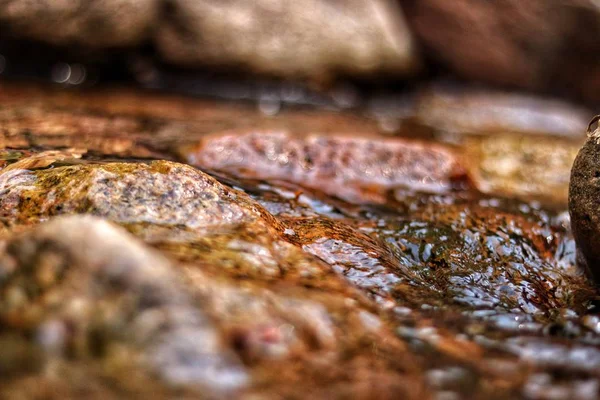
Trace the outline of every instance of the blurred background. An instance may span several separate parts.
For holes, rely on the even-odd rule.
[[[54,1],[1,0],[0,5],[0,70],[5,78],[38,78],[74,86],[95,84],[107,81],[123,81],[149,87],[187,91],[195,94],[231,97],[280,97],[285,101],[310,101],[300,88],[296,92],[288,85],[273,89],[274,82],[294,82],[306,90],[330,94],[340,107],[354,105],[359,93],[377,90],[405,91],[438,79],[450,79],[469,84],[554,95],[593,105],[600,100],[600,4],[593,0],[533,0],[526,2],[515,0],[486,1],[474,0],[300,0],[296,1],[125,0]]]
[[[276,116],[287,108],[313,108],[358,115],[376,123],[376,130],[383,134],[432,138],[455,145],[464,145],[469,159],[480,160],[472,172],[481,190],[505,193],[546,193],[564,200],[571,161],[584,138],[587,124],[600,106],[600,2],[593,0],[453,0],[304,0],[288,1],[266,0],[245,1],[237,0],[0,0],[0,79],[4,82],[42,82],[69,89],[127,86],[200,97],[256,104],[263,116]]]

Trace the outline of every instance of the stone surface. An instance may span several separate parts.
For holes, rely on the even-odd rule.
[[[79,49],[88,55],[101,50],[155,44],[160,60],[182,67],[227,69],[322,83],[343,75],[374,76],[381,73],[395,76],[410,74],[416,71],[420,62],[414,41],[406,25],[401,9],[391,0],[344,1],[306,0],[286,3],[270,0],[248,2],[234,1],[140,0],[50,1],[2,0],[0,4],[0,20],[4,37],[30,39],[69,48],[73,54]]]
[[[596,2],[572,0],[559,2],[538,0],[525,2],[517,0],[506,0],[494,2],[483,2],[476,0],[463,0],[452,2],[441,0],[406,0],[402,2],[410,24],[429,56],[447,66],[460,75],[470,80],[530,89],[566,91],[598,100],[598,43],[596,39],[600,31],[600,12]]]
[[[547,202],[563,204],[567,202],[570,170],[580,145],[578,141],[568,140],[561,138],[550,138],[516,134],[504,134],[499,133],[489,136],[474,135],[466,138],[465,146],[469,172],[479,190],[486,193],[495,193],[518,197],[524,199],[535,199]]]
[[[213,345],[218,339],[196,324],[204,320],[180,304],[185,293],[192,294],[217,324],[223,340],[253,369],[254,386],[268,384],[274,392],[298,392],[294,375],[309,376],[322,383],[312,389],[315,395],[343,391],[328,386],[354,375],[346,390],[361,392],[360,383],[383,393],[390,391],[412,398],[423,390],[417,386],[409,390],[404,375],[413,373],[403,345],[378,319],[376,308],[320,261],[278,238],[279,222],[272,216],[257,220],[259,204],[242,193],[233,191],[200,172],[179,164],[158,162],[151,164],[114,164],[66,166],[37,171],[49,175],[36,181],[13,180],[4,199],[13,199],[17,205],[3,218],[17,222],[37,222],[57,213],[82,212],[81,206],[88,206],[87,212],[119,222],[179,262],[180,273],[176,275],[188,282],[184,288],[170,275],[176,270],[158,255],[133,245],[133,240],[99,220],[87,217],[55,219],[15,238],[10,234],[4,244],[6,251],[0,264],[8,268],[6,277],[7,293],[18,302],[4,313],[11,324],[43,330],[52,340],[57,320],[68,319],[82,330],[90,323],[106,346],[122,338],[112,339],[113,325],[126,318],[119,313],[129,312],[113,291],[119,290],[142,299],[134,301],[143,311],[130,311],[141,319],[121,334],[153,349],[151,355],[141,354],[142,359],[156,364],[166,381],[189,387],[198,384],[211,387],[217,393],[246,384],[244,370],[223,364],[216,355],[210,357],[221,368],[193,358],[195,353],[213,351],[203,343]],[[18,295],[29,278],[21,276],[21,270],[42,280],[50,294],[41,293],[41,304],[35,307]],[[82,307],[80,293],[90,293],[90,307],[89,313],[63,316],[57,305],[65,306],[68,314],[71,296]],[[30,209],[33,191],[37,184],[40,194],[55,190],[48,200],[62,204],[69,197],[73,201],[58,210],[42,201],[42,208]],[[383,341],[381,351],[394,353],[399,370],[378,356],[360,351],[369,341]],[[169,307],[173,303],[175,317],[189,322],[180,334],[176,321],[164,322],[160,314],[141,305],[149,302],[154,307]],[[147,337],[158,323],[163,336],[171,333],[162,326],[173,327],[173,337],[165,337],[165,349]],[[317,361],[323,357],[333,360],[357,352],[345,367],[337,370]],[[172,206],[188,203],[190,214],[171,214]],[[94,179],[98,171],[120,173],[113,182],[106,176],[99,180]],[[169,186],[185,180],[186,171],[192,178],[182,191]],[[174,355],[185,351],[185,365],[178,365]],[[120,360],[104,359],[113,368],[136,368],[114,364]],[[296,365],[295,372],[282,373],[290,361]],[[101,311],[109,321],[96,321],[94,316]],[[367,369],[375,372],[374,376],[358,379]],[[78,272],[65,275],[64,268],[77,268]],[[111,293],[110,299],[102,300],[104,291]],[[25,158],[10,165],[25,164]],[[46,327],[45,319],[50,319],[53,325]],[[9,168],[6,174],[22,170]],[[46,304],[45,297],[51,298],[54,303]],[[22,312],[23,308],[31,310],[31,314]],[[229,212],[234,209],[248,212]],[[131,182],[126,176],[132,172]],[[185,335],[199,335],[196,339]]]
[[[233,353],[229,354],[223,347],[218,333],[204,314],[193,306],[190,295],[169,263],[163,256],[146,248],[125,232],[99,219],[88,216],[58,218],[32,231],[10,239],[5,245],[5,250],[0,257],[2,294],[0,318],[4,327],[23,332],[33,332],[38,343],[46,352],[59,357],[70,355],[80,358],[104,356],[104,362],[112,365],[113,370],[136,368],[136,363],[148,366],[169,383],[177,385],[197,385],[210,391],[225,392],[242,387],[247,383],[248,377]]]
[[[90,47],[118,47],[135,45],[139,44],[148,37],[158,17],[159,2],[154,0],[105,0],[83,1],[61,1],[47,0],[39,1],[3,0],[0,4],[0,22],[5,33],[10,32],[16,36],[28,38],[59,45]]]
[[[321,190],[328,194],[352,201],[373,202],[383,202],[387,191],[399,187],[432,192],[441,192],[451,190],[455,182],[465,179],[465,172],[456,155],[451,149],[432,144],[390,139],[373,139],[339,135],[295,137],[287,132],[259,132],[246,133],[226,133],[206,138],[198,147],[181,151],[184,158],[193,165],[249,178],[286,180],[308,187]]]
[[[365,1],[347,0],[334,2],[319,0],[305,0],[285,3],[271,0],[222,2],[209,0],[196,1],[178,0],[170,2],[169,12],[159,29],[156,38],[160,52],[168,61],[189,66],[208,65],[229,67],[242,66],[252,71],[290,77],[313,77],[324,80],[340,73],[361,75],[379,73],[401,74],[413,70],[417,64],[415,47],[400,10],[394,2],[386,0],[369,0]]]
[[[588,120],[593,113],[591,109],[556,98],[530,95],[500,90],[468,88],[450,84],[435,84],[417,94],[415,118],[421,123],[440,132],[440,136],[447,135],[451,138],[466,134],[479,134],[484,136],[493,133],[511,132],[539,136],[553,136],[571,138],[576,140],[583,139]]]
[[[559,156],[551,172],[561,179],[556,187],[536,165],[580,138],[548,132],[459,131],[455,145],[436,143],[437,132],[424,141],[379,135],[376,122],[356,115],[288,110],[270,118],[249,107],[124,91],[82,93],[49,91],[14,86],[0,92],[0,326],[0,391],[10,398],[196,398],[209,395],[218,398],[471,398],[475,399],[556,398],[588,399],[597,397],[600,386],[600,333],[595,289],[578,267],[565,199],[548,193],[562,187],[567,155]],[[444,180],[459,157],[465,169],[480,168],[490,174],[473,186],[461,184],[433,193],[424,193],[421,179],[426,173]],[[172,160],[210,148],[211,160],[226,160],[218,149],[231,147],[246,155],[229,172],[201,170]],[[314,155],[313,171],[278,162],[284,159],[306,161],[305,154]],[[530,174],[501,174],[515,162]],[[545,202],[517,199],[522,196],[545,197]],[[275,135],[257,136],[257,132],[281,132]],[[343,162],[344,155],[360,162]]]
[[[573,165],[569,189],[569,208],[572,229],[582,256],[582,262],[597,282],[600,277],[600,249],[598,235],[600,227],[600,214],[598,206],[598,199],[600,195],[599,179],[600,175],[600,145],[598,141],[600,130],[597,125],[597,116],[589,127],[587,140],[579,152]]]
[[[212,178],[188,166],[164,161],[156,161],[149,164],[131,163],[115,163],[65,166],[33,172],[23,169],[11,169],[12,165],[25,164],[27,158],[10,165],[0,172],[0,190],[2,194],[0,201],[0,212],[3,217],[22,222],[46,220],[50,216],[68,213],[86,213],[104,217],[123,224],[141,224],[146,223],[170,226],[181,226],[192,230],[212,228],[216,226],[239,225],[259,218],[263,210],[243,194],[222,186]]]
[[[0,69],[14,76],[31,74],[46,79],[49,74],[54,81],[69,85],[94,84],[98,70],[110,77],[118,69],[126,70],[145,86],[196,93],[241,98],[248,96],[248,89],[214,78],[235,74],[239,77],[281,78],[311,83],[312,88],[325,89],[324,83],[336,83],[350,76],[360,82],[387,79],[405,79],[425,70],[434,72],[424,76],[457,76],[472,82],[572,96],[591,102],[598,101],[600,78],[599,56],[600,10],[596,2],[589,0],[544,1],[534,0],[525,4],[516,0],[489,2],[466,0],[450,3],[439,0],[366,0],[303,0],[284,4],[274,0],[245,1],[141,0],[48,1],[4,0],[0,4],[1,39],[0,49],[8,51],[0,60]],[[60,48],[40,46],[21,55],[22,39],[56,45]],[[267,84],[252,95],[274,101]],[[182,74],[187,68],[201,73]],[[332,102],[347,107],[348,101]]]

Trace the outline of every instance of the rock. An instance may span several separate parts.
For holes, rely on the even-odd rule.
[[[29,170],[48,167],[55,163],[67,160],[71,161],[79,159],[86,150],[72,149],[67,149],[65,150],[51,150],[29,155],[5,166],[1,170],[3,175],[4,174],[9,171],[26,169]],[[9,152],[5,157],[5,159],[10,159],[11,155]]]
[[[597,123],[599,117],[595,117],[588,130],[588,138],[578,154],[573,164],[569,189],[569,211],[571,219],[571,225],[581,259],[588,272],[598,284],[600,278],[600,210],[598,206],[598,200],[600,196],[600,145],[599,141],[600,135],[600,128]]]
[[[577,140],[581,139],[592,111],[585,107],[575,105],[557,98],[529,95],[498,90],[467,88],[449,84],[435,84],[417,94],[415,101],[416,112],[414,117],[419,123],[434,129],[441,138],[447,137],[455,140],[465,134],[487,135],[507,132],[538,136],[547,135],[570,138]]]
[[[189,166],[163,161],[156,161],[149,164],[131,163],[84,164],[41,170],[32,172],[22,169],[12,169],[0,175],[0,215],[18,222],[35,222],[46,219],[54,215],[76,213],[87,213],[103,217],[122,224],[150,224],[174,226],[182,226],[192,230],[229,225],[239,225],[261,217],[262,209],[254,203],[244,194],[225,187],[207,175]]]
[[[322,0],[306,0],[284,3],[272,0],[223,2],[210,0],[194,1],[176,0],[169,2],[168,13],[160,24],[156,38],[159,52],[167,60],[178,65],[195,66],[240,67],[245,70],[291,78],[311,78],[323,81],[339,74],[374,75],[380,73],[399,75],[408,73],[416,67],[417,61],[413,40],[405,24],[401,11],[391,0],[348,0],[333,2]]]
[[[3,123],[3,134],[0,138],[0,147],[5,148],[23,148],[34,147],[51,148],[72,147],[80,149],[88,149],[98,153],[116,156],[141,157],[149,157],[158,155],[139,138],[150,131],[140,120],[125,116],[111,117],[110,114],[100,115],[80,114],[74,105],[65,105],[69,110],[49,109],[30,104],[27,106],[7,107],[0,110],[0,119]],[[31,136],[26,133],[34,130],[35,135]],[[55,99],[60,104],[60,98]]]
[[[503,309],[506,313],[532,316],[545,314],[556,307],[578,307],[576,298],[586,292],[580,289],[582,283],[572,266],[573,260],[563,268],[556,265],[558,238],[555,227],[544,221],[549,216],[542,214],[538,215],[525,204],[511,205],[509,201],[502,201],[498,199],[482,200],[476,205],[442,203],[434,198],[420,206],[414,205],[410,217],[375,229],[386,243],[392,244],[392,251],[399,255],[402,265],[409,265],[421,287],[434,288],[426,297],[429,305],[439,307],[451,298],[454,304],[481,309]],[[415,291],[404,281],[396,287],[396,295],[415,303],[423,300],[423,291]],[[490,318],[490,322],[501,324],[496,318]]]
[[[4,29],[16,36],[37,40],[57,45],[100,48],[130,46],[140,44],[142,40],[147,38],[158,16],[159,2],[154,0],[105,0],[83,1],[63,1],[45,0],[32,2],[24,0],[1,0],[0,5],[0,23]]]
[[[178,98],[174,102],[169,95],[124,89],[105,91],[100,90],[85,92],[65,92],[37,86],[20,86],[0,81],[0,101],[3,106],[0,110],[0,147],[24,150],[32,147],[49,148],[70,147],[88,149],[90,153],[120,158],[173,159],[172,151],[183,144],[196,143],[208,134],[231,129],[252,129],[287,130],[297,133],[315,132],[330,133],[377,132],[377,123],[363,116],[333,113],[322,110],[302,111],[304,112],[284,111],[275,116],[266,116],[246,104],[217,103],[194,98]]]
[[[535,195],[564,189],[563,174],[575,139],[569,124],[543,122],[542,132],[530,131],[528,121],[515,132],[508,132],[520,119],[491,119],[506,124],[488,133],[476,121],[455,145],[378,136],[375,123],[344,113],[286,110],[269,119],[246,107],[128,91],[104,92],[54,92],[16,86],[0,92],[0,391],[8,398],[124,398],[317,398],[520,398],[526,395],[588,399],[597,391],[600,373],[600,330],[592,309],[597,292],[576,267],[575,245],[564,204],[516,200],[517,194]],[[455,166],[478,169],[491,194],[484,194],[451,179]],[[183,159],[197,154],[225,170],[206,173],[188,165],[159,159]],[[436,177],[432,193],[422,193],[424,176]],[[460,119],[461,106],[446,115],[468,123],[470,110]],[[550,171],[539,169],[549,156],[558,158]],[[536,189],[526,192],[528,177]],[[556,173],[557,181],[541,182]],[[506,189],[507,198],[493,195]]]
[[[383,73],[388,75],[401,76],[414,72],[418,66],[419,60],[413,39],[406,25],[400,8],[392,0],[380,0],[331,2],[326,0],[304,0],[300,2],[282,3],[272,0],[223,2],[211,0],[196,1],[180,0],[142,0],[51,1],[1,0],[0,5],[0,22],[5,36],[30,39],[66,47],[83,49],[88,53],[104,49],[138,46],[154,41],[163,60],[182,67],[215,67],[247,71],[287,78],[296,78],[324,82],[340,75],[374,76]]]
[[[466,167],[476,187],[482,192],[526,199],[534,199],[562,206],[567,205],[569,180],[571,167],[579,148],[579,142],[558,138],[537,137],[533,135],[505,134],[497,133],[489,136],[475,135],[465,138]]]
[[[598,41],[594,39],[600,34],[600,10],[594,2],[572,0],[561,2],[508,0],[496,2],[483,2],[476,0],[462,0],[450,3],[443,0],[404,0],[402,4],[410,24],[429,56],[447,66],[464,78],[488,83],[540,90],[573,88],[574,93],[598,100],[598,89],[594,95],[592,87],[598,88]]]
[[[236,352],[253,370],[253,376],[264,380],[260,394],[267,390],[296,394],[305,378],[319,383],[308,391],[316,395],[331,392],[331,383],[353,377],[346,390],[362,392],[359,382],[384,393],[391,392],[410,398],[420,398],[423,390],[411,366],[416,362],[403,345],[379,319],[376,307],[322,261],[281,240],[276,229],[265,229],[265,223],[276,224],[274,217],[261,219],[251,212],[230,220],[228,207],[248,203],[259,209],[260,205],[241,192],[229,198],[234,192],[200,172],[179,164],[158,161],[153,167],[141,164],[76,165],[83,190],[71,192],[75,201],[60,211],[68,212],[76,204],[100,204],[93,197],[81,198],[102,186],[102,200],[114,211],[98,213],[130,227],[137,220],[145,224],[133,230],[178,263],[177,267],[107,223],[90,217],[59,217],[22,233],[9,233],[0,251],[1,285],[10,301],[0,302],[9,308],[0,310],[0,319],[15,329],[35,330],[47,353],[72,351],[68,344],[75,340],[82,357],[95,349],[86,347],[88,333],[94,339],[90,345],[101,346],[104,362],[139,371],[135,365],[127,364],[110,350],[116,345],[128,362],[140,360],[154,366],[167,382],[189,386],[200,385],[221,392],[246,382],[235,363],[222,361],[229,349]],[[202,190],[196,191],[188,184],[189,197],[153,181],[144,182],[150,175],[168,172],[171,167],[194,171]],[[136,178],[123,180],[127,195],[118,194],[109,182],[90,183],[86,178],[98,167],[133,172]],[[35,172],[46,173],[55,188],[75,177],[60,167]],[[167,210],[173,205],[186,206],[195,207],[197,213],[175,217]],[[393,356],[393,367],[369,347],[367,343],[380,343],[377,349]],[[205,354],[214,350],[214,365],[195,359],[197,353]],[[204,318],[207,313],[221,334],[216,338],[212,336]],[[33,296],[20,296],[20,290],[29,280]],[[198,299],[197,309],[189,307],[188,296]],[[176,192],[171,199],[162,198],[162,190]],[[194,230],[186,235],[177,234],[180,226]],[[77,336],[64,338],[74,323]],[[168,234],[152,236],[154,225]],[[167,181],[186,180],[182,175],[167,177]],[[139,209],[123,219],[121,212],[130,209]],[[334,363],[341,357],[349,361],[339,367]],[[217,374],[213,382],[205,382],[213,372]],[[17,194],[20,182],[9,189]],[[153,187],[158,191],[140,190],[135,188]],[[203,228],[192,221],[204,219]],[[207,216],[214,212],[221,222]],[[65,201],[66,197],[56,196],[55,201]],[[299,373],[304,378],[295,383]],[[313,228],[312,238],[319,236]],[[46,214],[34,213],[39,219]]]
[[[2,289],[0,316],[3,326],[15,329],[33,329],[37,334],[40,345],[51,351],[71,354],[81,358],[99,354],[105,357],[119,357],[119,343],[127,345],[128,359],[113,362],[147,365],[171,384],[198,385],[216,393],[240,388],[247,383],[248,377],[236,358],[223,347],[217,331],[206,316],[193,305],[189,294],[167,260],[159,254],[147,248],[124,231],[97,218],[86,216],[70,216],[56,219],[29,232],[10,239],[0,257],[0,285]]]
[[[449,191],[455,182],[465,178],[461,164],[451,149],[438,145],[394,139],[373,139],[339,135],[320,136],[316,135],[296,136],[283,132],[224,133],[206,138],[196,147],[182,149],[181,154],[192,164],[204,168],[221,171],[250,178],[269,179],[279,179],[289,181],[355,202],[382,202],[388,190],[398,187],[434,192]]]
[[[424,393],[423,383],[415,367],[420,361],[408,352],[406,346],[387,329],[375,310],[350,292],[336,289],[330,285],[335,275],[323,275],[304,287],[285,276],[271,281],[265,286],[254,280],[225,278],[223,272],[218,280],[198,268],[186,268],[186,273],[222,330],[235,350],[254,373],[257,393],[286,393],[286,397],[302,391],[318,397],[341,392],[364,393],[363,382],[378,392],[401,394],[410,398],[417,398]],[[395,360],[385,360],[375,351],[364,348],[368,343],[385,348],[385,353],[394,355]],[[306,272],[319,266],[308,258],[299,267]],[[302,388],[306,378],[315,383],[309,388]],[[228,259],[222,259],[220,265],[226,265]],[[412,379],[412,384],[405,386]]]
[[[588,108],[572,104],[555,98],[521,94],[498,90],[459,87],[455,84],[438,83],[416,93],[413,106],[415,110],[412,116],[417,125],[429,129],[437,139],[460,146],[465,168],[477,189],[488,194],[539,200],[564,207],[567,201],[568,185],[571,166],[583,138],[588,119],[592,112]]]

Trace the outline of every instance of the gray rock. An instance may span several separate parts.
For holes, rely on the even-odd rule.
[[[588,108],[555,98],[496,90],[460,86],[443,83],[437,83],[419,93],[416,103],[416,118],[423,124],[442,132],[459,137],[468,134],[485,135],[491,132],[517,132],[528,135],[549,135],[577,139],[584,137],[591,112]]]
[[[169,61],[177,64],[192,66],[208,65],[245,68],[256,72],[272,74],[288,77],[315,77],[325,79],[338,73],[369,74],[384,72],[399,74],[408,72],[416,66],[415,47],[400,10],[391,0],[345,0],[341,1],[309,0],[286,2],[275,0],[238,1],[188,0],[172,0],[170,4],[170,13],[161,24],[156,39],[160,53]]]
[[[234,354],[225,347],[216,328],[202,310],[197,308],[172,264],[161,254],[147,247],[124,230],[96,217],[88,216],[65,216],[56,218],[8,241],[0,255],[0,324],[16,329],[25,327],[37,332],[36,339],[51,354],[64,352],[81,359],[100,353],[107,363],[121,362],[110,357],[120,358],[112,349],[126,345],[130,354],[126,362],[144,364],[170,384],[199,386],[217,392],[239,388],[247,383],[248,376]]]

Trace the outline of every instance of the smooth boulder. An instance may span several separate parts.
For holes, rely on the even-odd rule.
[[[600,127],[598,123],[600,116],[595,116],[588,129],[588,138],[575,159],[571,173],[569,192],[569,209],[572,230],[577,244],[578,252],[578,260],[597,283],[600,278],[600,149]]]

